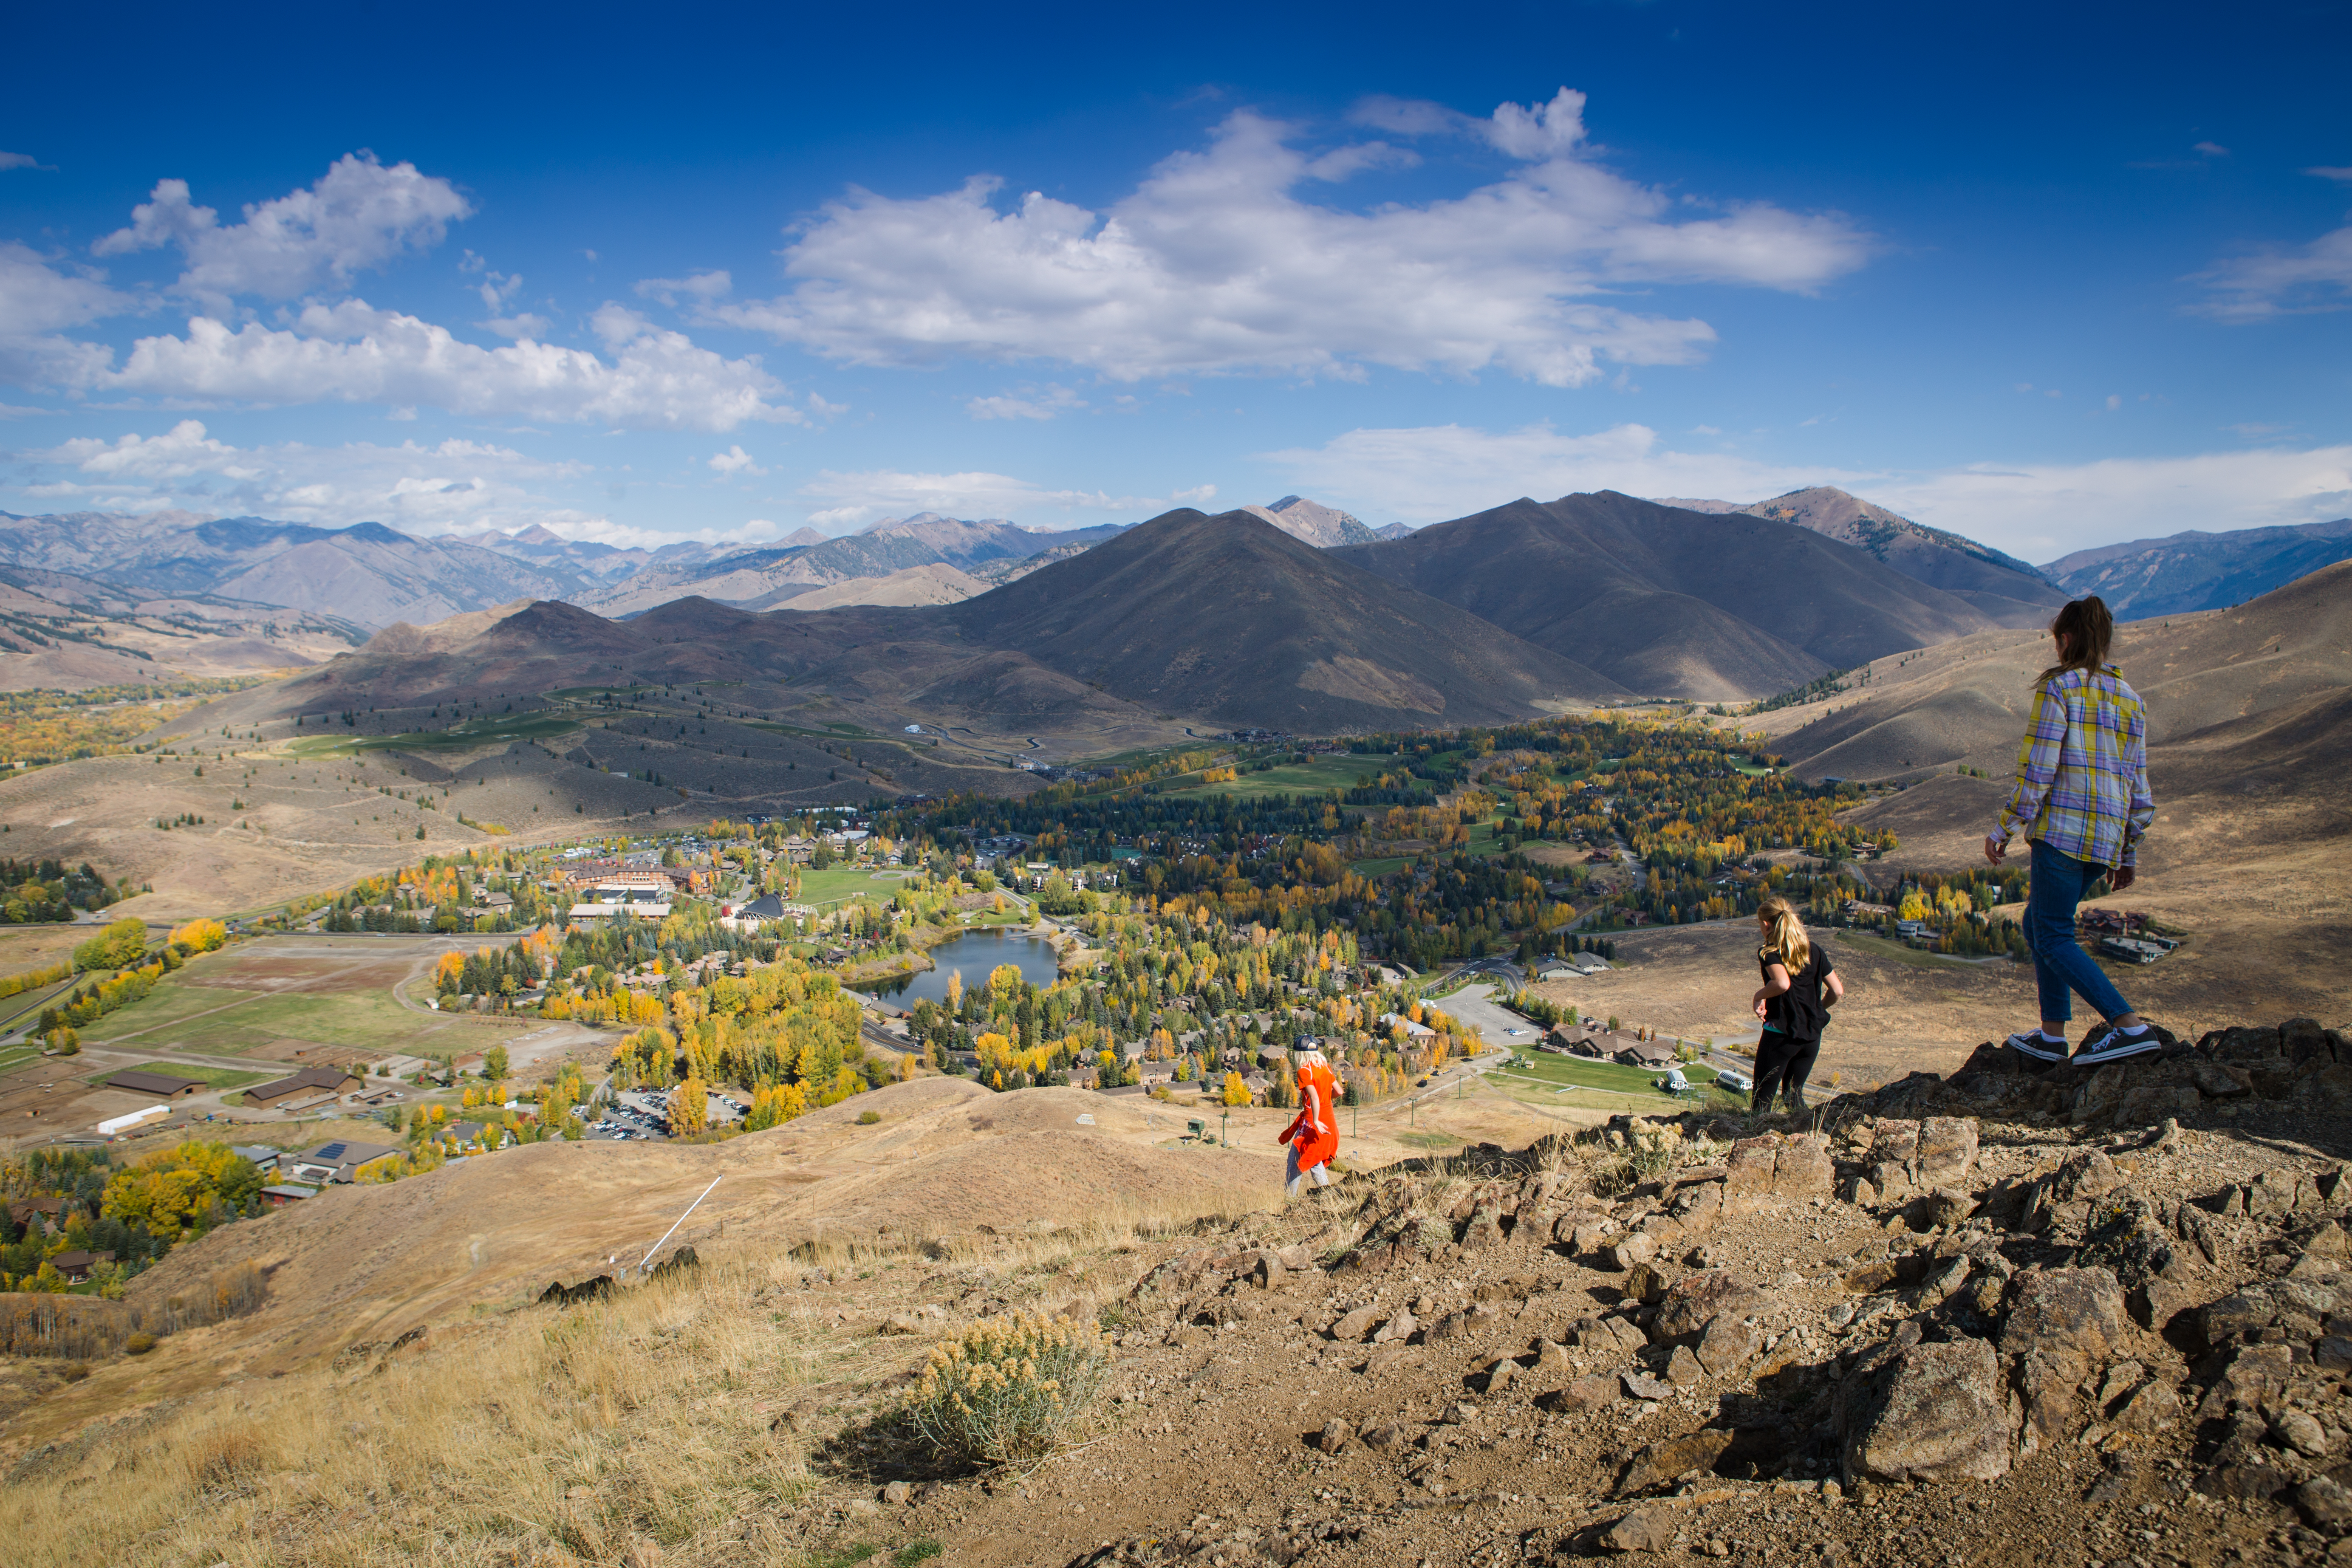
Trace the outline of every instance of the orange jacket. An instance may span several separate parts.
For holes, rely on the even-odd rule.
[[[1301,1101],[1301,1111],[1282,1135],[1282,1142],[1294,1143],[1301,1172],[1328,1163],[1337,1153],[1336,1078],[1328,1064],[1317,1066],[1302,1065],[1297,1070],[1297,1086]]]

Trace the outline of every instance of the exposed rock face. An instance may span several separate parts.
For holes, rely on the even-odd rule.
[[[1665,1290],[1653,1331],[1662,1342],[1696,1334],[1712,1321],[1726,1315],[1738,1316],[1759,1310],[1766,1305],[1766,1298],[1752,1283],[1733,1269],[1706,1269],[1685,1277]]]
[[[1827,1135],[1813,1132],[1792,1136],[1772,1133],[1735,1142],[1724,1184],[1724,1210],[1730,1215],[1751,1213],[1775,1203],[1830,1197],[1835,1180]]]
[[[1864,1479],[1886,1481],[1994,1480],[2007,1474],[2011,1465],[2011,1418],[1993,1345],[1982,1340],[1965,1339],[1943,1343],[1916,1343],[1890,1350],[1862,1363],[1839,1389],[1839,1421],[1847,1484]]]

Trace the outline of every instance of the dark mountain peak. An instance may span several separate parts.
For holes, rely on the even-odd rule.
[[[371,521],[352,525],[340,531],[340,538],[364,542],[399,546],[417,544],[421,542],[376,521]]]
[[[332,531],[302,524],[278,522],[249,515],[212,520],[195,526],[190,532],[209,548],[227,552],[247,552],[277,543],[297,544],[331,537]]]

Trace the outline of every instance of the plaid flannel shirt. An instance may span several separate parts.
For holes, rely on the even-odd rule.
[[[2081,668],[2067,669],[2039,686],[2031,706],[2011,796],[2000,816],[1996,837],[2005,844],[2019,831],[2079,860],[2114,867],[2133,865],[2137,843],[2155,816],[2145,764],[2146,712],[2142,700],[2122,679],[2118,668],[2110,664],[2094,675]]]

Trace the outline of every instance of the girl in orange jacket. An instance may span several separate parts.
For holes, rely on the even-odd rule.
[[[1289,1146],[1286,1176],[1286,1197],[1297,1198],[1310,1173],[1318,1187],[1330,1184],[1327,1166],[1337,1152],[1336,1078],[1325,1056],[1312,1047],[1299,1053],[1297,1058],[1297,1081],[1301,1106],[1298,1115],[1279,1138]]]

